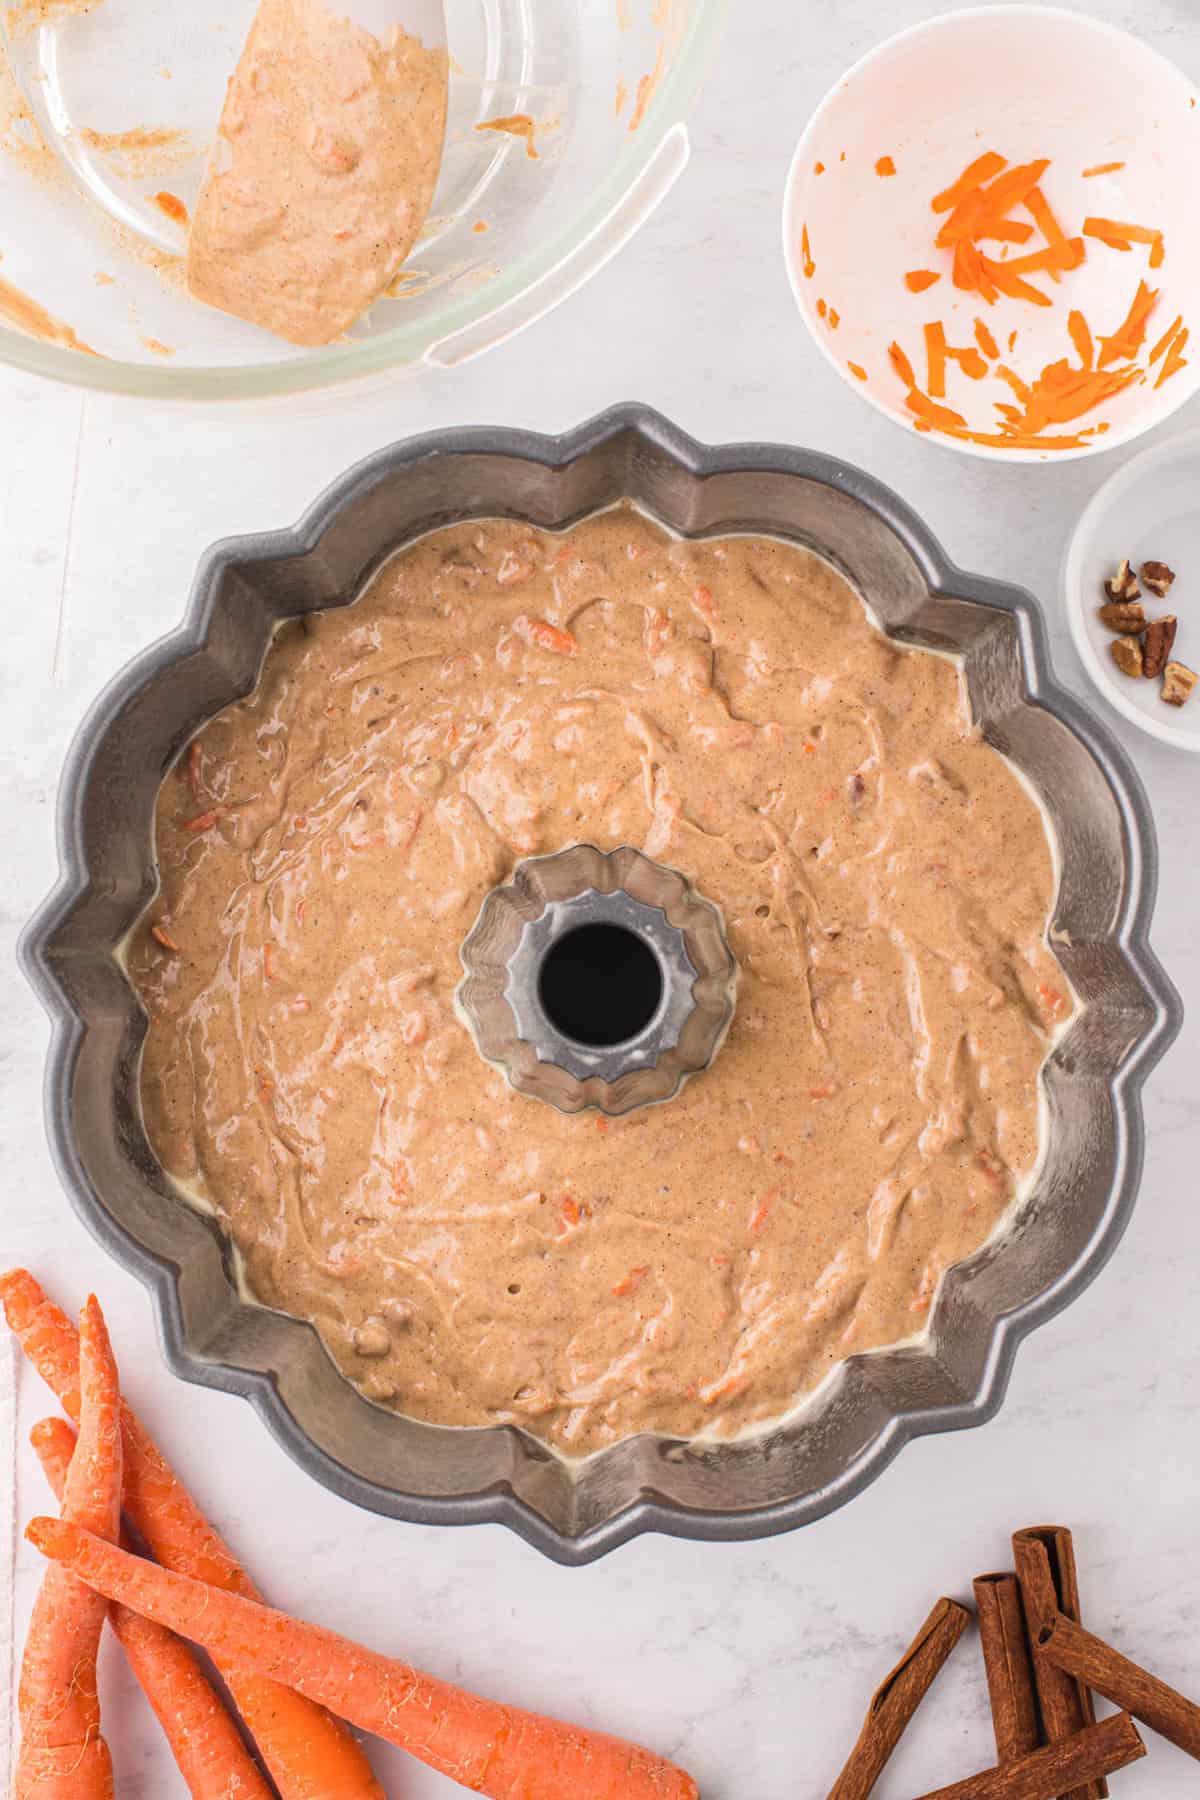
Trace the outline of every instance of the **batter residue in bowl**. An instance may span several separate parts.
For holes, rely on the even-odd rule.
[[[325,344],[342,335],[386,288],[408,255],[425,220],[439,174],[447,104],[448,61],[445,49],[429,49],[400,29],[386,46],[320,0],[262,0],[234,77],[189,237],[188,282],[195,297],[307,347]]]
[[[625,507],[553,536],[510,522],[467,523],[430,535],[390,563],[354,608],[320,614],[280,632],[256,692],[209,723],[162,788],[156,819],[162,891],[131,938],[128,963],[151,1016],[142,1076],[146,1126],[165,1167],[211,1204],[241,1251],[250,1289],[265,1302],[315,1321],[338,1364],[369,1397],[421,1418],[454,1424],[516,1422],[572,1455],[640,1430],[731,1433],[782,1414],[846,1354],[907,1339],[923,1327],[940,1274],[988,1238],[1038,1159],[1040,1064],[1071,999],[1045,938],[1055,871],[1042,815],[1011,769],[971,726],[958,666],[886,639],[842,576],[802,548],[749,536],[682,544]],[[454,1006],[460,946],[488,892],[519,860],[579,841],[636,847],[681,871],[722,910],[741,973],[737,1014],[716,1063],[669,1103],[611,1121],[517,1096],[480,1057]]]

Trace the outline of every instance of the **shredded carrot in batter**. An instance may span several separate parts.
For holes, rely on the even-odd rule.
[[[940,273],[929,269],[920,269],[907,272],[904,278],[906,285],[912,293],[921,293],[942,279]]]

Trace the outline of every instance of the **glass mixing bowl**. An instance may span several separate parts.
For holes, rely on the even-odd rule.
[[[686,120],[723,21],[727,0],[445,0],[451,70],[449,119],[441,178],[425,231],[391,291],[336,345],[305,352],[189,298],[182,278],[185,228],[170,215],[194,205],[225,91],[254,13],[254,0],[207,0],[202,7],[180,7],[176,0],[0,0],[9,45],[0,85],[0,358],[16,366],[90,388],[161,398],[235,399],[317,389],[411,363],[451,366],[514,334],[574,291],[626,242],[678,178],[690,154]],[[532,141],[479,125],[521,113],[535,121]]]

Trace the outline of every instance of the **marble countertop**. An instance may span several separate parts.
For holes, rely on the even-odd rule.
[[[1141,1200],[1120,1251],[1083,1298],[1022,1348],[1003,1411],[986,1428],[918,1441],[850,1506],[806,1530],[767,1542],[720,1547],[644,1537],[584,1571],[560,1570],[499,1527],[423,1530],[356,1513],[296,1472],[243,1401],[176,1383],[160,1358],[148,1294],[102,1255],[70,1210],[48,1159],[39,1110],[47,1024],[12,962],[17,931],[52,883],[54,790],[65,749],[90,698],[131,654],[176,623],[199,552],[216,536],[288,523],[348,463],[394,438],[435,426],[497,422],[557,431],[622,398],[648,401],[704,440],[769,439],[810,444],[861,465],[891,484],[922,514],[960,565],[1025,585],[1042,599],[1061,677],[1091,698],[1069,640],[1056,583],[1071,522],[1122,454],[1051,468],[1003,468],[955,456],[882,420],[840,383],[810,345],[793,308],[778,248],[778,209],[790,151],[811,108],[837,73],[882,35],[943,9],[917,0],[735,0],[728,41],[695,118],[693,163],[664,208],[604,273],[537,328],[472,366],[424,374],[286,416],[157,411],[0,374],[0,786],[6,815],[0,874],[0,1262],[27,1261],[72,1304],[94,1284],[105,1299],[132,1400],[275,1601],[481,1690],[637,1737],[686,1762],[709,1800],[783,1800],[824,1794],[856,1732],[868,1693],[940,1591],[967,1597],[974,1573],[1005,1565],[1011,1528],[1048,1517],[1075,1527],[1090,1622],[1193,1694],[1200,1693],[1200,1543],[1192,1484],[1200,1482],[1200,1221],[1193,1158],[1200,1159],[1200,1004],[1147,1090],[1148,1152]],[[1198,765],[1111,719],[1153,796],[1163,854],[1154,944],[1187,1003],[1200,1002],[1200,937],[1195,924]],[[878,1790],[881,1800],[927,1791],[991,1761],[992,1746],[977,1650],[961,1648]],[[125,1800],[183,1800],[183,1788],[154,1725],[114,1657],[104,1669],[105,1710]],[[1193,0],[1094,0],[1090,11],[1134,27],[1200,79],[1200,13]],[[1118,1779],[1123,1800],[1195,1793],[1196,1767],[1156,1740],[1148,1760]],[[384,1750],[377,1765],[390,1795],[429,1800],[459,1790]],[[19,1466],[19,1515],[43,1509],[45,1496],[27,1448]],[[14,1600],[22,1622],[40,1575],[35,1554],[21,1547]],[[47,1401],[27,1372],[18,1388],[22,1444]]]

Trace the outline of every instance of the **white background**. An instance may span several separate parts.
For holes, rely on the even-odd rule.
[[[867,1694],[941,1590],[966,1596],[973,1573],[1004,1565],[1013,1526],[1058,1518],[1075,1527],[1090,1621],[1200,1695],[1200,1537],[1195,1496],[1200,1475],[1200,1229],[1196,1019],[1149,1085],[1147,1170],[1136,1216],[1115,1260],[1081,1300],[1023,1347],[1003,1413],[984,1429],[918,1442],[849,1508],[789,1538],[726,1548],[645,1537],[585,1571],[561,1571],[497,1526],[457,1532],[416,1529],[354,1512],[296,1471],[242,1401],[176,1383],[160,1361],[148,1295],[101,1254],[73,1215],[49,1164],[39,1112],[46,1023],[12,962],[15,935],[54,879],[53,812],[60,761],[87,702],[123,661],[178,620],[198,554],[216,536],[287,524],[348,463],[394,438],[435,426],[491,422],[559,430],[622,398],[648,401],[706,440],[773,439],[816,446],[867,467],[917,507],[961,565],[1029,586],[1045,605],[1059,673],[1084,692],[1056,587],[1064,542],[1081,507],[1122,454],[1046,469],[971,463],[880,419],[839,382],[807,340],[790,300],[778,245],[778,211],[789,154],[811,109],[837,74],[882,35],[943,9],[913,0],[733,0],[733,25],[696,116],[694,162],[663,210],[605,273],[536,329],[471,367],[386,384],[323,409],[261,416],[153,411],[0,373],[0,1261],[27,1260],[70,1306],[94,1284],[107,1306],[131,1396],[210,1513],[275,1601],[479,1689],[634,1736],[684,1760],[710,1800],[808,1800],[825,1792],[855,1734]],[[1196,889],[1200,764],[1118,725],[1153,796],[1163,855],[1155,944],[1188,1003],[1200,1000]],[[976,1646],[967,1640],[879,1789],[882,1800],[924,1792],[988,1762],[992,1749]],[[114,1666],[106,1712],[123,1800],[185,1800],[150,1716]],[[1096,0],[1090,11],[1136,29],[1200,79],[1198,0]],[[1197,1791],[1198,1771],[1177,1751],[1152,1739],[1150,1759],[1117,1780],[1117,1795],[1167,1800]],[[450,1786],[383,1750],[377,1763],[390,1795],[433,1800]],[[18,1477],[22,1519],[46,1504],[27,1450]],[[20,1390],[22,1442],[47,1400],[28,1373]],[[39,1574],[33,1552],[21,1550],[16,1599],[23,1617]]]

